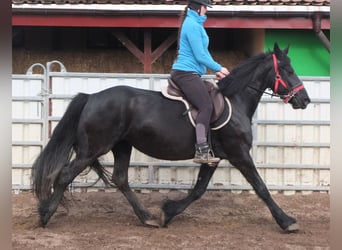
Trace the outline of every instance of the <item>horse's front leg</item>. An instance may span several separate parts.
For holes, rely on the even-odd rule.
[[[209,182],[217,167],[209,167],[205,164],[202,164],[198,175],[197,181],[194,187],[187,197],[183,199],[175,201],[173,200],[168,200],[164,203],[162,207],[161,218],[161,226],[166,226],[172,219],[172,218],[181,213],[193,202],[198,199],[203,195],[207,188]]]
[[[160,226],[158,220],[145,208],[136,195],[131,189],[128,182],[128,170],[130,158],[132,147],[129,143],[122,142],[116,146],[113,150],[115,160],[114,167],[114,172],[112,178],[112,180],[123,194],[129,202],[133,209],[135,213],[143,224],[149,226],[158,227]]]
[[[238,158],[232,159],[228,159],[243,175],[251,185],[255,191],[258,196],[265,202],[269,209],[273,217],[276,221],[279,226],[284,230],[288,232],[294,232],[299,230],[299,227],[295,219],[287,215],[277,204],[273,199],[266,186],[264,182],[260,176],[251,157],[247,151],[239,160]]]

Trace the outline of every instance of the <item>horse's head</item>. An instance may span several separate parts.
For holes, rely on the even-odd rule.
[[[274,48],[272,55],[274,80],[274,84],[271,88],[275,94],[281,98],[285,103],[290,103],[294,109],[305,109],[308,104],[310,103],[310,99],[306,91],[302,82],[296,74],[292,66],[291,66],[289,57],[287,55],[289,46],[283,50],[280,49],[277,43],[275,43]]]

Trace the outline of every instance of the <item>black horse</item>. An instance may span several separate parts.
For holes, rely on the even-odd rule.
[[[131,189],[128,182],[128,170],[132,147],[152,157],[168,160],[181,160],[193,158],[195,151],[195,131],[188,118],[183,115],[185,107],[182,103],[164,98],[160,92],[140,89],[124,86],[118,86],[90,95],[81,93],[75,96],[55,129],[49,142],[33,164],[33,176],[35,193],[39,201],[40,222],[42,226],[46,225],[62,200],[64,192],[73,179],[90,165],[106,183],[111,185],[115,184],[128,200],[143,225],[158,226],[166,226],[173,217],[181,213],[194,201],[200,198],[205,191],[210,180],[216,169],[205,164],[201,165],[196,184],[186,198],[177,201],[167,200],[161,207],[161,218],[157,218],[144,207]],[[254,189],[257,195],[265,202],[277,223],[283,230],[290,231],[299,230],[295,219],[287,215],[275,202],[257,171],[250,154],[252,142],[251,119],[265,90],[269,88],[286,103],[290,103],[294,109],[304,109],[311,102],[302,83],[294,71],[287,56],[288,47],[282,51],[275,43],[274,50],[254,56],[232,70],[228,76],[218,82],[219,89],[224,96],[229,96],[233,111],[230,121],[222,128],[211,132],[212,146],[216,156],[230,161],[243,175]],[[110,151],[114,154],[114,170],[111,177],[100,164],[98,158]],[[74,159],[71,155],[76,152]]]

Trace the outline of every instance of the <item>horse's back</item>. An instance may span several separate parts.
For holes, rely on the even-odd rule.
[[[113,146],[119,141],[124,140],[141,151],[156,158],[175,159],[191,157],[193,153],[194,133],[194,129],[189,121],[187,116],[182,115],[185,110],[184,104],[180,102],[170,100],[162,96],[161,92],[141,89],[127,86],[116,86],[91,95],[83,111],[79,126],[79,138],[84,137],[95,138],[108,148]],[[164,149],[169,147],[169,151]]]
[[[160,96],[159,92],[157,91],[142,89],[134,87],[122,85],[118,85],[120,86],[115,86],[101,91],[93,94],[91,97],[93,98],[100,99],[103,101],[120,100],[125,100],[129,101],[130,99],[135,97],[138,96],[143,96],[152,97],[152,96],[156,97]]]

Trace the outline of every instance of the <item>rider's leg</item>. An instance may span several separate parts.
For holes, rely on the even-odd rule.
[[[209,97],[208,89],[199,75],[194,73],[181,71],[171,71],[171,77],[183,92],[189,102],[191,102],[198,110],[198,114],[196,120],[196,146],[195,144],[196,151],[195,155],[194,162],[201,163],[205,163],[213,165],[221,160],[213,156],[212,151],[208,142],[207,137],[209,126],[211,116],[213,108],[210,96]]]

